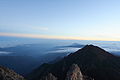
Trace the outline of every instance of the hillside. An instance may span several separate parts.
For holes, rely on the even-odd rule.
[[[65,57],[61,60],[53,64],[44,64],[42,65],[31,73],[28,77],[29,80],[38,80],[42,78],[42,77],[47,75],[49,73],[53,74],[58,80],[65,80],[67,73],[72,64],[77,64],[80,68],[83,75],[90,77],[95,80],[120,80],[120,58],[116,56],[115,56],[108,52],[96,46],[92,45],[86,45],[86,46],[79,50],[74,53],[72,53],[66,57]]]

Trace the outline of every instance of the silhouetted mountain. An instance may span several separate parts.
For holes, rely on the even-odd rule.
[[[0,66],[0,80],[25,80],[23,77],[16,73],[14,71],[4,67]]]
[[[90,45],[86,45],[86,46],[79,50],[74,53],[72,53],[66,57],[65,57],[61,60],[55,63],[51,64],[44,64],[42,65],[31,73],[28,77],[29,80],[38,80],[42,78],[42,77],[48,75],[46,74],[51,73],[59,79],[57,80],[65,80],[68,72],[72,64],[76,64],[80,67],[82,74],[90,77],[95,80],[120,80],[120,58],[111,54],[108,52],[96,46]]]
[[[81,44],[75,43],[73,43],[73,44],[65,46],[58,46],[55,48],[60,48],[69,47],[80,48],[84,46],[86,46]]]
[[[68,46],[65,47],[73,47],[80,48],[84,46],[84,45],[76,43],[74,43]]]

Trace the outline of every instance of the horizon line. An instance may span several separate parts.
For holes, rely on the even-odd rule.
[[[47,35],[33,34],[28,34],[14,33],[8,33],[0,32],[0,36],[9,37],[16,37],[27,38],[31,38],[42,39],[40,38],[45,39],[53,39],[66,40],[89,40],[102,41],[120,41],[120,40],[114,39],[108,39],[110,40],[106,39],[94,38],[93,37],[89,38],[83,37],[75,37],[61,36],[55,36]]]

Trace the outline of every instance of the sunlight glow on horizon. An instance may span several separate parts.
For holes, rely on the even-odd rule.
[[[41,39],[39,38],[46,39],[55,39],[68,40],[91,40],[104,41],[120,41],[120,39],[114,39],[110,38],[106,39],[102,38],[91,37],[87,38],[89,37],[75,37],[61,36],[57,36],[45,35],[31,34],[25,34],[11,33],[1,33],[0,31],[0,36],[9,37],[16,37],[29,38],[36,38]]]
[[[1,10],[0,17],[0,36],[7,36],[20,37],[37,38],[56,39],[63,39],[82,40],[93,40],[112,41],[120,41],[120,9],[120,0],[35,0],[37,1],[29,0],[0,0],[0,12]]]

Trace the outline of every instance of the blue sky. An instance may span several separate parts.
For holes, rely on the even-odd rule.
[[[120,21],[120,4],[119,6],[120,0],[0,0],[0,36],[7,36],[24,37],[43,38],[49,38],[68,39],[73,39],[92,40],[120,40]]]

